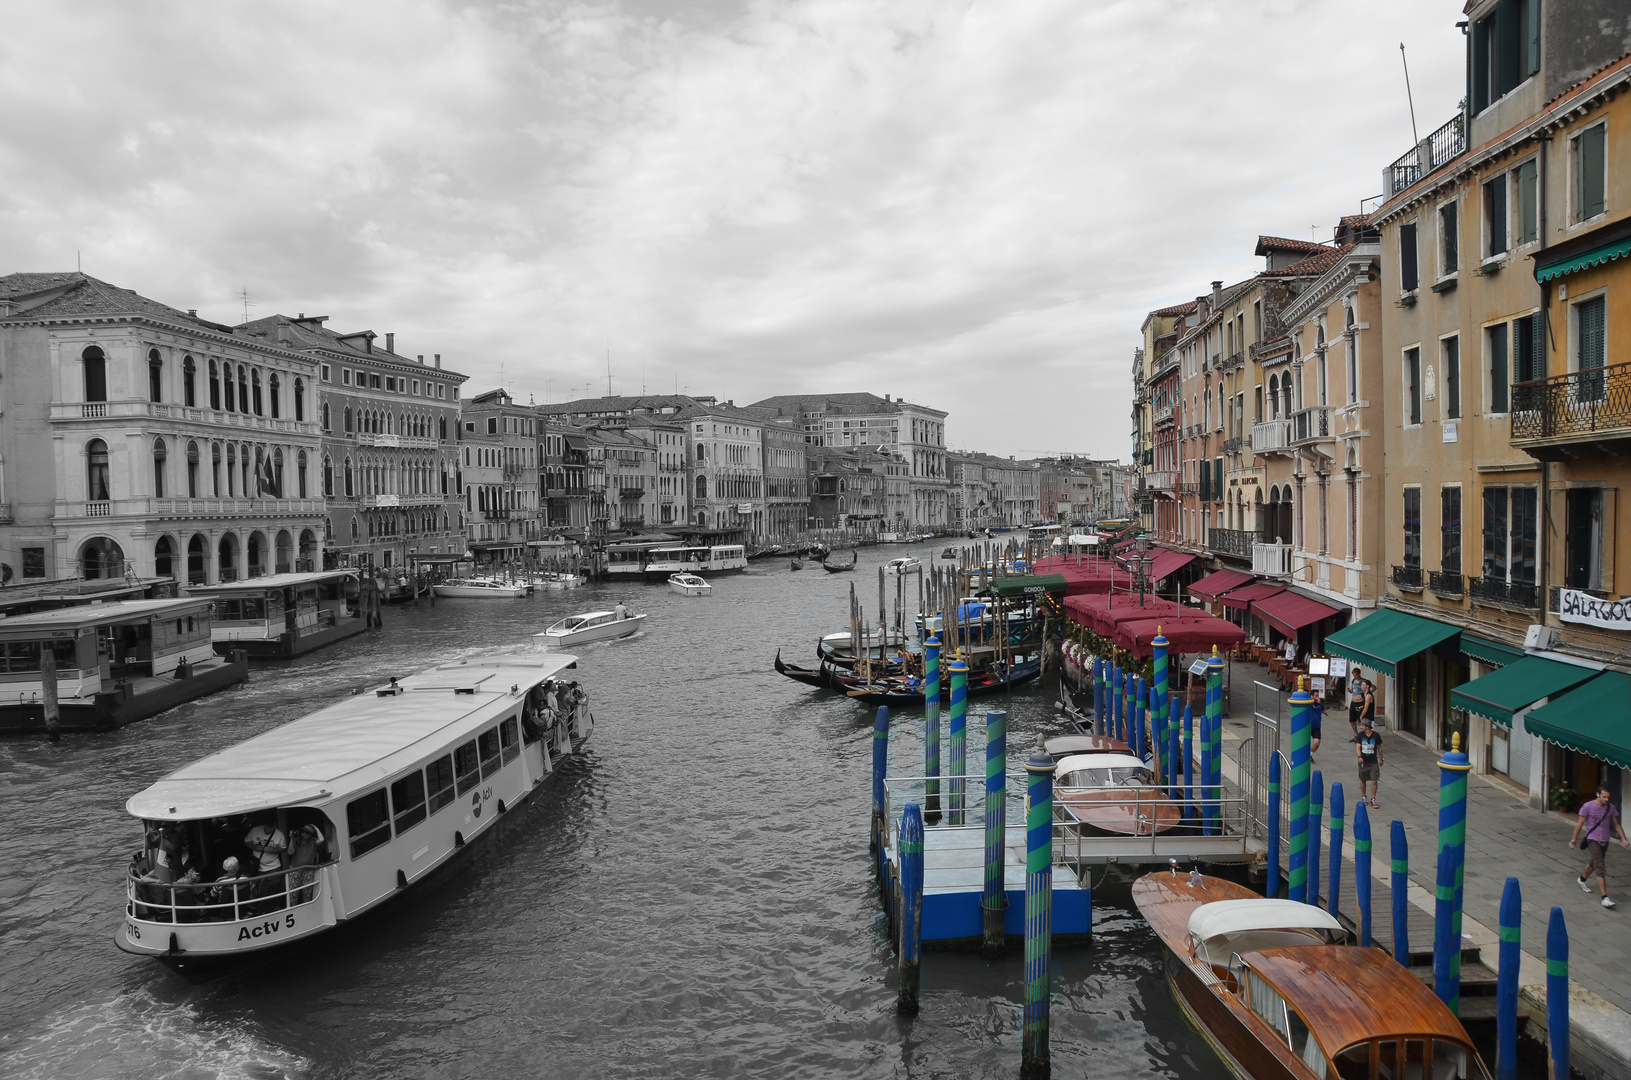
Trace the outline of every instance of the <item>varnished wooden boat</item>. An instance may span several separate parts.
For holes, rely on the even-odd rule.
[[[925,689],[920,678],[914,687],[904,677],[868,683],[859,677],[849,678],[841,676],[837,679],[850,697],[872,704],[883,704],[897,706],[923,705],[925,701]],[[972,699],[996,694],[1032,682],[1040,676],[1040,660],[1016,663],[1004,678],[990,671],[971,676],[966,683],[966,698]],[[949,683],[943,669],[942,676],[943,692],[949,694]]]
[[[1165,791],[1152,783],[1148,765],[1122,747],[1122,752],[1100,751],[1073,754],[1058,761],[1055,777],[1054,798],[1056,818],[1082,826],[1084,832],[1118,836],[1149,836],[1170,830],[1182,822],[1182,806],[1170,799]]]
[[[1439,1080],[1488,1080],[1489,1074],[1457,1018],[1418,977],[1379,950],[1335,943],[1346,935],[1338,921],[1321,909],[1292,901],[1266,899],[1244,887],[1217,877],[1160,872],[1138,879],[1131,892],[1136,905],[1166,946],[1167,968],[1178,1001],[1235,1075],[1252,1080]]]

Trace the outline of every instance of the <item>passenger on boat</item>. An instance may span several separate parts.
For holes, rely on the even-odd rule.
[[[257,859],[259,873],[264,874],[275,872],[284,868],[284,857],[288,851],[288,842],[283,832],[277,826],[274,814],[264,812],[254,818],[255,822],[245,835],[244,843]]]
[[[313,868],[323,861],[320,852],[326,848],[326,840],[321,829],[317,825],[308,823],[293,830],[290,858],[291,868],[289,875],[292,904],[304,903],[315,895],[315,884],[317,871]]]
[[[621,621],[627,618],[627,609],[624,603],[620,600],[616,605],[614,609],[616,620]]]
[[[216,879],[214,885],[205,895],[210,905],[226,905],[235,903],[247,896],[247,889],[240,891],[239,882],[247,880],[248,876],[241,871],[239,860],[235,857],[229,856],[222,861],[222,875]],[[216,921],[229,921],[235,918],[233,910],[227,906],[210,910],[209,918]]]

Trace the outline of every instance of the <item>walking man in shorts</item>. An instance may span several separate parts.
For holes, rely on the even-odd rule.
[[[1612,908],[1617,905],[1607,896],[1606,875],[1606,851],[1611,839],[1611,830],[1618,830],[1622,844],[1631,848],[1631,840],[1627,838],[1616,807],[1610,801],[1610,790],[1604,786],[1599,786],[1595,798],[1583,804],[1579,811],[1579,818],[1570,839],[1571,848],[1575,847],[1583,828],[1590,860],[1584,871],[1576,880],[1584,892],[1590,893],[1589,876],[1595,873],[1603,908]]]
[[[1375,733],[1373,718],[1365,717],[1360,720],[1359,733],[1353,741],[1356,746],[1361,800],[1367,802],[1371,808],[1380,807],[1377,798],[1380,775],[1383,762],[1382,739]],[[1369,787],[1369,794],[1367,798],[1367,783]]]

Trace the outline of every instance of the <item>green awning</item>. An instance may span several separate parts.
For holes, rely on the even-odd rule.
[[[1408,614],[1389,608],[1383,608],[1325,639],[1327,653],[1341,656],[1391,677],[1397,674],[1395,665],[1460,633],[1459,627]]]
[[[1537,263],[1535,274],[1537,282],[1542,283],[1624,257],[1631,253],[1631,237],[1626,237],[1575,256],[1551,263]]]
[[[1452,707],[1464,709],[1510,726],[1514,713],[1544,698],[1551,697],[1584,683],[1598,672],[1592,669],[1533,656],[1523,656],[1498,670],[1455,688],[1451,694]],[[1462,641],[1465,653],[1467,638],[1464,634]]]
[[[1554,701],[1527,714],[1524,721],[1525,728],[1543,739],[1617,765],[1623,768],[1631,768],[1631,674],[1605,671]]]
[[[1064,597],[1068,583],[1063,575],[1053,574],[1021,577],[995,578],[987,588],[982,591],[982,595],[1006,597],[1033,595],[1047,593]]]
[[[1460,642],[1461,651],[1465,654],[1490,664],[1507,665],[1522,659],[1526,656],[1523,650],[1463,632]]]

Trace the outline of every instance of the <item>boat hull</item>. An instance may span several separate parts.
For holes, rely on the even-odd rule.
[[[367,629],[367,620],[361,617],[338,618],[333,626],[324,627],[305,634],[286,632],[276,638],[267,639],[222,637],[213,640],[212,645],[219,656],[229,656],[236,650],[241,650],[254,660],[287,660],[362,633]],[[227,634],[231,631],[217,631]]]
[[[569,649],[578,645],[623,638],[633,635],[642,628],[646,615],[642,613],[618,621],[601,624],[581,630],[569,631],[555,631],[547,630],[535,635],[535,639],[553,649]]]
[[[475,599],[513,599],[527,596],[528,586],[519,584],[514,586],[508,586],[497,588],[476,588],[464,586],[446,585],[433,585],[433,591],[438,598]]]
[[[59,701],[59,720],[62,731],[103,731],[116,729],[246,681],[248,677],[248,658],[242,649],[185,679],[165,679],[151,688],[136,692],[127,684],[113,691],[96,694],[94,698]],[[43,704],[15,704],[0,706],[0,733],[45,732]]]

